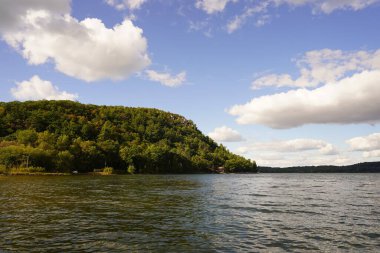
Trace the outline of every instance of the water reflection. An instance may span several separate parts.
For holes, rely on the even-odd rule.
[[[0,231],[3,237],[0,241],[3,249],[40,252],[42,248],[47,251],[55,249],[65,250],[72,249],[83,252],[103,252],[134,250],[154,250],[162,248],[175,251],[179,248],[191,250],[196,243],[206,250],[209,249],[206,236],[198,232],[196,224],[202,223],[202,216],[200,212],[196,212],[201,196],[197,190],[200,186],[197,182],[168,176],[135,176],[131,177],[72,177],[46,178],[24,177],[10,178],[1,184],[1,226]]]

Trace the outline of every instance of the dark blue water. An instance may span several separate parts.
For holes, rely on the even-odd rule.
[[[0,252],[380,252],[380,174],[278,174],[232,175],[150,175],[95,177],[89,176],[49,177],[0,177]]]

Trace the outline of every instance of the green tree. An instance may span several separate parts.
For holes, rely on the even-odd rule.
[[[110,121],[106,121],[103,125],[99,135],[98,138],[98,139],[102,141],[109,140],[113,140],[117,139],[117,132],[115,127]]]
[[[71,172],[74,168],[74,157],[69,151],[65,150],[66,151],[62,151],[58,152],[56,161],[55,162],[56,169],[60,172]]]
[[[37,134],[38,137],[37,140],[38,147],[42,149],[48,149],[52,150],[55,149],[56,140],[55,135],[47,131],[45,131]]]
[[[25,145],[29,145],[33,146],[36,142],[38,140],[38,136],[36,131],[32,129],[27,129],[29,130],[20,130],[16,132],[16,137],[18,142]]]
[[[67,135],[60,135],[57,139],[56,145],[56,149],[60,151],[67,150],[70,148],[71,142],[70,137]]]

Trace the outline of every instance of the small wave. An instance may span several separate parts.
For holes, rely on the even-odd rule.
[[[361,234],[369,238],[374,239],[379,239],[380,237],[380,233],[376,233],[366,232]]]
[[[248,196],[261,197],[267,197],[271,195],[269,195],[254,193],[250,193],[252,194],[247,194]]]

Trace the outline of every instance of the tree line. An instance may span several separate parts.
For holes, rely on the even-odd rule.
[[[351,165],[343,166],[324,165],[320,166],[305,166],[285,167],[281,168],[277,167],[258,167],[258,171],[261,173],[380,173],[380,162],[366,162],[364,163],[360,163]]]

